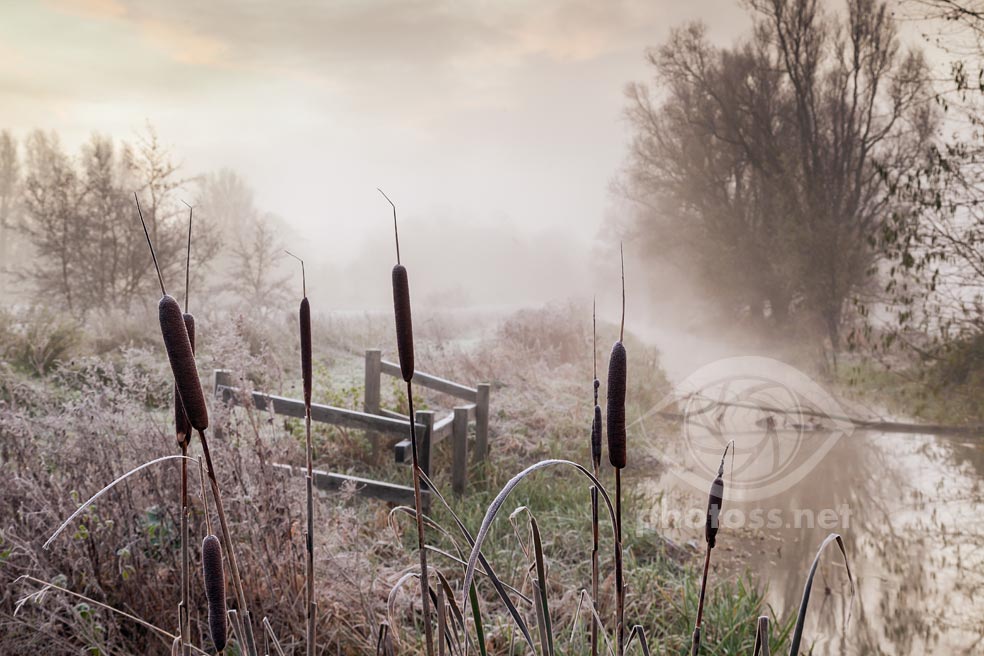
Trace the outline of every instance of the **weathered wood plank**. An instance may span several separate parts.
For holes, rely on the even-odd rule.
[[[467,444],[469,407],[455,407],[453,414],[452,447],[452,487],[454,492],[459,495],[464,493],[467,482]]]
[[[451,435],[453,427],[454,414],[450,413],[440,420],[435,422],[431,442],[432,445],[439,443]],[[400,463],[410,463],[412,459],[410,450],[411,442],[408,438],[397,442],[394,446],[395,462]],[[469,416],[474,412],[474,406],[462,406],[470,409]],[[420,424],[418,420],[418,431]]]
[[[369,349],[365,351],[364,396],[364,411],[369,414],[379,414],[380,406],[381,351],[379,349]]]
[[[348,482],[355,485],[357,495],[365,497],[379,499],[387,502],[401,504],[412,504],[414,499],[414,492],[412,487],[404,486],[376,480],[341,474],[316,469],[313,471],[314,477],[314,485],[320,489],[331,491],[337,491]],[[292,475],[304,476],[306,472],[304,468],[283,464],[274,463],[273,466],[286,471]],[[422,490],[423,494],[429,496],[429,491]]]
[[[312,404],[311,409],[312,421],[326,423],[356,429],[401,435],[406,434],[409,427],[409,422],[321,404]],[[271,408],[275,414],[300,418],[305,417],[305,407],[302,401],[255,391],[251,394],[253,404],[257,409],[264,410]],[[223,401],[241,405],[242,393],[238,388],[219,385],[216,391]],[[418,430],[425,428],[418,423]]]
[[[475,462],[482,462],[487,458],[488,452],[489,422],[490,385],[485,383],[477,385],[477,397],[475,407],[476,439],[474,457]]]
[[[477,398],[477,390],[433,375],[415,371],[412,383],[469,401],[475,402]],[[381,370],[383,374],[398,377],[403,377],[399,364],[383,360],[381,364]]]

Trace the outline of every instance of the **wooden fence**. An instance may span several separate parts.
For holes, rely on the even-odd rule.
[[[452,485],[455,492],[462,495],[467,485],[469,423],[475,423],[476,447],[473,457],[476,462],[484,460],[488,453],[489,387],[487,383],[471,388],[422,372],[415,372],[414,387],[425,387],[472,403],[455,406],[448,415],[438,419],[434,411],[422,410],[415,413],[420,465],[423,471],[431,475],[432,447],[448,437],[452,437]],[[373,436],[398,440],[394,448],[395,461],[402,463],[411,461],[409,433],[410,419],[406,416],[380,407],[381,378],[383,374],[402,378],[399,365],[382,360],[380,350],[372,349],[366,351],[364,412],[311,403],[312,421],[365,431]],[[216,399],[228,404],[242,406],[249,404],[260,410],[269,410],[278,415],[300,418],[305,416],[304,401],[255,391],[247,398],[229,370],[214,370],[214,391]],[[322,489],[337,489],[347,482],[353,483],[360,494],[393,502],[406,502],[413,499],[413,488],[376,480],[349,476],[320,470],[315,472],[315,485]]]

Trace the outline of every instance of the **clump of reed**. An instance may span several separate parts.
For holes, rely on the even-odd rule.
[[[209,425],[207,408],[187,327],[184,316],[176,299],[167,294],[155,251],[136,194],[134,194],[137,210],[152,257],[160,286],[162,295],[158,305],[161,331],[177,392],[191,427],[198,432],[205,460],[207,474],[220,523],[222,540],[229,563],[239,607],[238,614],[242,616],[243,638],[247,652],[252,656],[256,656],[257,652],[241,577],[232,543],[219,487],[205,433]]]

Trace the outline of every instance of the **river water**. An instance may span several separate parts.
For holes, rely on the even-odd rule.
[[[781,619],[796,614],[807,574],[818,546],[831,531],[844,537],[857,592],[852,604],[849,584],[840,554],[834,546],[826,550],[814,584],[805,636],[814,643],[814,654],[984,654],[984,522],[981,517],[984,474],[984,449],[981,441],[917,434],[858,431],[837,440],[821,460],[792,488],[766,499],[743,500],[727,497],[715,554],[728,574],[739,575],[746,571],[767,586],[766,599]],[[694,541],[694,522],[682,517],[672,528],[666,518],[650,517],[681,539]],[[660,491],[686,487],[671,472],[653,482]],[[732,488],[728,469],[726,465],[725,485]],[[791,437],[777,430],[777,438]]]
[[[831,531],[843,535],[857,591],[853,598],[845,564],[836,546],[825,551],[813,586],[804,645],[813,644],[815,654],[984,654],[984,436],[963,437],[857,430],[847,422],[769,412],[749,406],[698,413],[703,419],[633,425],[641,441],[654,445],[654,456],[665,465],[651,483],[654,501],[651,514],[642,518],[665,537],[693,544],[703,553],[702,537],[707,491],[719,465],[724,445],[733,439],[734,455],[724,460],[725,510],[713,557],[714,577],[750,575],[766,587],[766,599],[780,619],[795,616],[810,566],[819,545]],[[753,405],[789,405],[787,380],[765,398],[755,397]],[[729,399],[748,400],[749,394],[738,394]],[[811,411],[824,404],[810,402]]]

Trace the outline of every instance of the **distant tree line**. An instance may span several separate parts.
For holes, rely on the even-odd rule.
[[[274,237],[279,219],[256,209],[251,191],[241,177],[228,170],[187,179],[150,126],[131,143],[95,134],[73,156],[65,151],[57,134],[34,130],[20,144],[8,131],[0,132],[0,286],[3,295],[26,291],[44,305],[59,307],[82,318],[92,309],[125,308],[159,295],[157,279],[139,222],[134,199],[137,194],[170,293],[181,296],[183,289],[189,206],[195,207],[194,237],[190,267],[196,288],[225,292],[232,302],[251,302],[261,310],[283,299],[283,277],[277,275],[282,247]]]

